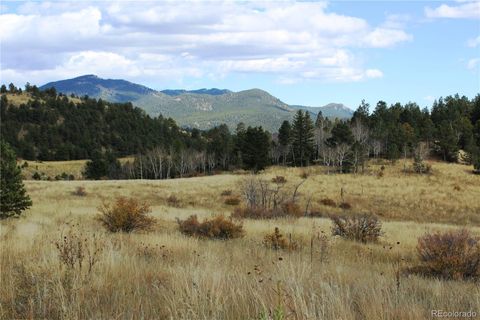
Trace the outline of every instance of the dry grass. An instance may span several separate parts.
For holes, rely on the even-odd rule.
[[[22,92],[21,94],[16,94],[6,93],[7,98],[9,102],[10,102],[15,106],[20,106],[21,104],[25,104],[33,99],[30,93],[26,92]],[[68,100],[73,102],[76,104],[81,103],[81,99],[77,98],[73,98],[69,96],[67,96]]]
[[[220,195],[223,190],[237,191],[241,176],[227,175],[160,181],[25,181],[34,204],[23,218],[0,222],[0,318],[61,319],[163,319],[258,319],[263,315],[283,314],[286,319],[429,319],[431,309],[480,311],[480,286],[472,281],[444,281],[412,275],[402,277],[398,271],[420,263],[416,251],[417,239],[428,232],[456,230],[467,224],[472,235],[480,236],[480,204],[478,200],[479,180],[465,166],[434,163],[432,176],[403,175],[401,166],[386,166],[382,179],[377,177],[378,166],[371,166],[372,175],[326,175],[321,168],[310,168],[307,181],[300,189],[299,205],[303,208],[310,197],[312,205],[326,198],[351,203],[356,212],[371,212],[381,217],[384,235],[378,243],[361,244],[330,236],[331,223],[329,219],[304,217],[295,219],[257,220],[243,219],[244,238],[227,241],[215,241],[186,237],[179,232],[174,218],[186,219],[195,213],[200,220],[221,214],[228,216],[232,210]],[[158,222],[153,230],[147,233],[108,233],[95,219],[98,206],[119,196],[134,197],[151,205],[152,215]],[[95,253],[95,263],[90,273],[86,267],[69,268],[61,259],[56,243],[73,228],[79,229],[80,239],[98,237],[102,250]],[[273,250],[266,248],[263,242],[266,234],[271,234],[276,226],[285,235],[293,234],[299,249],[293,251]],[[300,180],[300,170],[293,168],[270,168],[264,175],[266,180],[282,175],[292,184]],[[181,208],[167,206],[162,194],[173,194],[188,202]],[[84,198],[70,194],[79,185],[89,191]],[[321,210],[328,214],[343,212],[337,207],[322,206]],[[97,243],[89,242],[88,248],[95,250]],[[341,187],[345,189],[344,200],[340,194]],[[454,191],[455,185],[461,186],[461,191]],[[79,252],[73,241],[73,252]]]
[[[26,167],[22,167],[22,173],[25,179],[32,180],[35,172],[42,173],[47,177],[53,179],[57,176],[62,175],[62,173],[70,174],[74,176],[75,180],[83,179],[82,173],[84,169],[85,165],[88,160],[57,161],[36,161],[20,160],[18,163],[21,167],[25,162],[29,165]],[[126,157],[118,159],[122,163],[134,160],[130,157]]]

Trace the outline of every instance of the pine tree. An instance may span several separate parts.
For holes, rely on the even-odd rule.
[[[13,216],[18,216],[23,211],[31,206],[32,202],[30,198],[27,194],[22,181],[21,171],[16,162],[16,156],[14,152],[7,143],[2,140],[0,142],[1,169],[0,170],[1,181],[0,196],[0,219],[7,218]]]
[[[264,169],[269,163],[269,149],[270,143],[269,134],[264,131],[262,127],[248,127],[244,134],[244,142],[241,146],[241,151],[244,168],[249,170],[253,170],[255,173],[259,171]]]
[[[283,161],[283,165],[285,165],[287,161],[287,158],[289,153],[291,141],[291,132],[292,130],[289,121],[285,120],[282,124],[279,130],[278,138],[281,149]]]
[[[291,140],[291,126],[289,122],[290,121],[285,120],[282,124],[280,128],[279,127],[279,132],[278,139],[281,146],[287,146],[290,144]]]
[[[293,122],[292,133],[292,141],[294,156],[294,161],[296,165],[304,166],[309,164],[309,163],[314,151],[314,126],[312,121],[308,112],[303,112],[302,110],[298,110],[296,114]]]

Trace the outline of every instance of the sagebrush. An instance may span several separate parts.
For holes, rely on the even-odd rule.
[[[375,215],[361,214],[353,214],[351,215],[333,215],[330,217],[332,221],[332,235],[341,237],[347,239],[364,243],[377,241],[382,234],[380,221]]]

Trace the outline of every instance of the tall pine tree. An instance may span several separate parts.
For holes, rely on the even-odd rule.
[[[293,122],[292,131],[292,142],[294,158],[294,163],[300,166],[304,166],[308,165],[313,155],[314,151],[314,125],[310,117],[309,113],[298,109]]]
[[[291,132],[292,130],[289,121],[285,120],[279,129],[278,138],[281,149],[283,161],[283,165],[285,165],[287,161],[287,158],[289,153],[291,141]]]
[[[241,146],[241,150],[243,163],[245,169],[253,170],[255,173],[259,171],[264,169],[269,163],[269,157],[270,135],[261,127],[248,127],[244,134],[244,140]]]

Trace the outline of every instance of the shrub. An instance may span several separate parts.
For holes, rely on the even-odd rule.
[[[226,198],[224,202],[227,205],[232,205],[234,206],[240,204],[240,200],[238,196],[230,196]]]
[[[147,215],[151,212],[149,205],[143,203],[139,203],[135,198],[129,198],[121,197],[116,199],[115,205],[104,204],[99,208],[100,214],[98,219],[110,232],[131,232],[137,230],[149,230],[155,223],[155,219]]]
[[[60,262],[70,269],[77,269],[81,271],[84,267],[89,274],[100,259],[99,258],[105,244],[94,234],[88,237],[76,231],[74,225],[67,233],[62,236],[60,240],[54,242]]]
[[[179,199],[174,195],[170,195],[166,200],[166,201],[169,206],[176,207],[180,207],[181,204],[180,199]]]
[[[474,174],[480,174],[480,155],[477,154],[474,160],[473,161],[474,170],[473,171]]]
[[[423,160],[415,158],[414,161],[413,166],[413,170],[415,173],[422,174],[428,174],[430,173],[432,168],[430,164],[427,163],[427,164],[423,162]]]
[[[41,176],[36,170],[32,176],[33,179],[36,180],[41,180]]]
[[[300,175],[300,178],[305,179],[307,179],[309,175],[310,174],[306,171],[302,171]]]
[[[80,186],[78,186],[72,193],[72,195],[79,196],[81,196],[82,197],[87,195],[87,193],[84,187]]]
[[[281,206],[281,215],[284,216],[300,217],[304,214],[303,213],[300,208],[297,204],[291,201],[290,201],[283,203]]]
[[[226,189],[228,190],[225,190],[221,192],[221,196],[228,196],[232,195],[232,190]]]
[[[200,223],[196,215],[193,215],[185,220],[177,220],[180,232],[186,235],[203,238],[215,239],[219,239],[223,240],[242,237],[244,234],[243,226],[241,224],[237,224],[221,215],[215,217],[209,220],[207,219]]]
[[[262,219],[269,219],[273,218],[273,214],[272,210],[268,210],[264,208],[258,207],[239,207],[234,209],[233,213],[230,215],[234,218],[241,218]]]
[[[272,177],[272,182],[278,184],[285,184],[287,181],[285,177],[283,176],[277,176],[273,178]]]
[[[285,250],[296,250],[298,247],[297,243],[291,240],[292,239],[287,240],[280,231],[278,227],[275,227],[274,232],[270,234],[268,234],[264,237],[263,244],[268,248],[276,250],[282,249]]]
[[[316,208],[312,208],[308,213],[308,216],[311,217],[324,217],[328,215],[320,209]]]
[[[381,229],[381,223],[378,218],[372,215],[360,214],[353,215],[334,215],[330,217],[332,221],[332,235],[337,235],[350,240],[358,241],[364,243],[377,241],[382,234]]]
[[[335,207],[337,206],[335,201],[331,199],[327,198],[320,200],[320,202],[321,204],[326,206]]]
[[[480,279],[480,239],[472,236],[466,229],[456,231],[450,231],[442,233],[439,232],[426,234],[418,239],[417,252],[422,264],[414,268],[410,269],[411,272],[423,275],[447,279]]]
[[[353,207],[352,206],[350,203],[346,202],[342,202],[339,206],[339,208],[346,210],[349,210]]]

